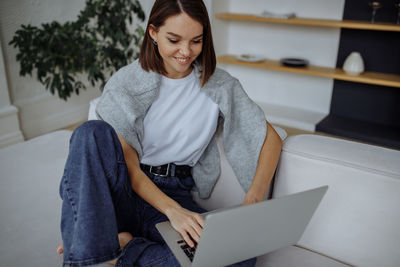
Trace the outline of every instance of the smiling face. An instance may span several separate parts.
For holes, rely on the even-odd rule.
[[[158,45],[158,50],[163,60],[164,67],[167,73],[167,77],[175,79],[182,78],[190,74],[192,70],[192,64],[200,54],[202,52],[203,40],[203,28],[202,24],[188,16],[185,12],[169,17],[162,26],[157,29],[151,24],[148,32],[153,40],[157,41]]]

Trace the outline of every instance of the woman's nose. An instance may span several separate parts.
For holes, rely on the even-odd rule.
[[[187,43],[183,43],[185,44],[182,44],[180,48],[180,52],[182,55],[183,56],[189,56],[190,54],[190,45]]]

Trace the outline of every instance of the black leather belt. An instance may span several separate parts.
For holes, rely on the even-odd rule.
[[[140,165],[142,169],[143,170],[147,171],[152,174],[163,177],[169,177],[184,178],[190,176],[191,176],[191,169],[193,168],[187,165],[176,165],[172,163],[171,163],[159,166],[153,166],[142,164],[140,164]]]

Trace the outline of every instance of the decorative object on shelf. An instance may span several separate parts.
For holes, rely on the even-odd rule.
[[[265,60],[265,57],[261,55],[247,54],[241,54],[236,57],[238,60],[248,62],[260,62]]]
[[[280,61],[283,65],[291,67],[306,67],[309,63],[309,61],[305,59],[299,58],[282,58]]]
[[[296,17],[296,14],[292,12],[293,13],[276,13],[264,10],[261,14],[261,16],[271,18],[279,18],[283,19],[294,18]]]
[[[138,57],[144,30],[133,21],[144,22],[145,14],[138,0],[86,0],[86,6],[79,14],[76,20],[63,23],[56,21],[44,23],[39,27],[28,25],[23,25],[15,33],[13,38],[9,44],[18,49],[17,60],[20,64],[20,76],[36,74],[37,79],[53,94],[57,93],[60,98],[66,100],[73,94],[79,94],[79,90],[87,88],[80,79],[86,78],[94,87],[99,80],[101,83],[100,88],[104,87],[109,75]]]
[[[362,58],[359,52],[351,52],[344,62],[343,66],[343,70],[348,74],[354,76],[358,75],[364,71],[364,63]]]
[[[400,2],[396,2],[398,3],[395,3],[395,7],[396,7],[398,12],[397,15],[397,20],[396,24],[399,25],[400,25]]]
[[[376,11],[383,6],[382,5],[380,2],[375,1],[373,2],[369,2],[369,6],[372,8],[372,12],[371,23],[375,23],[375,19]]]

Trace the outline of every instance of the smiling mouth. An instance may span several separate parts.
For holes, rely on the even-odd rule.
[[[178,62],[182,64],[186,64],[190,61],[190,57],[185,58],[181,58],[175,57],[175,58]]]

